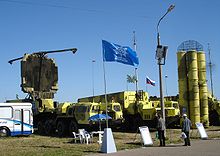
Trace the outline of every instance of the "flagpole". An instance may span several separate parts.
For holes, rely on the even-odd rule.
[[[146,92],[148,92],[148,88],[146,83]]]
[[[104,82],[105,93],[106,111],[106,115],[108,115],[107,110],[108,103],[107,99],[106,78],[105,67],[105,63],[106,61],[113,62],[119,62],[125,64],[134,66],[139,64],[139,61],[135,51],[133,51],[130,47],[126,46],[122,46],[102,40],[103,52],[103,64]],[[108,118],[106,121],[106,126],[108,129]]]
[[[92,60],[92,87],[93,99],[93,103],[94,101],[94,66],[95,60]]]
[[[103,66],[104,80],[104,85],[105,97],[106,111],[106,128],[108,128],[108,117],[107,108],[108,104],[107,99],[107,93],[106,89],[107,91],[106,87],[107,89],[106,84],[106,78],[105,69],[104,56],[103,57]]]
[[[136,81],[135,79],[136,89],[136,93],[138,93],[138,79],[137,72],[137,68],[135,68],[135,73]]]
[[[136,81],[135,79],[136,91],[136,99],[137,97],[136,102],[140,99],[138,99],[138,80],[137,67],[135,67],[135,73]],[[135,31],[133,31],[133,36],[134,34],[133,41],[133,45],[135,52],[137,52],[137,48],[136,41]]]
[[[128,92],[128,82],[126,80],[126,89]]]

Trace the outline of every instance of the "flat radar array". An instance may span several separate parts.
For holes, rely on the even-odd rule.
[[[16,61],[20,61],[21,63],[21,86],[22,90],[24,93],[28,93],[33,99],[37,99],[41,98],[46,99],[50,99],[54,98],[54,94],[57,92],[58,88],[58,68],[54,60],[55,59],[48,58],[47,55],[48,54],[54,53],[71,52],[74,54],[77,50],[76,48],[70,48],[72,49],[67,49],[48,51],[35,52],[31,54],[29,54],[25,53],[24,56],[13,59],[8,61],[8,63],[12,64]]]

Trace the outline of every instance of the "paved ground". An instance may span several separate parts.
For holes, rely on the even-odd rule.
[[[172,145],[168,145],[165,147],[144,147],[137,149],[121,151],[115,152],[117,153],[101,154],[95,154],[101,156],[107,155],[110,156],[220,156],[220,139],[213,139],[211,140],[199,140],[191,141],[192,145],[193,146],[182,146],[182,144]]]

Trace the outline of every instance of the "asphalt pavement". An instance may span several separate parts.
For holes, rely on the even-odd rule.
[[[106,155],[111,156],[220,156],[220,140],[218,137],[218,139],[198,140],[191,140],[191,146],[183,146],[183,144],[171,144],[164,147],[144,147],[136,149],[119,151],[115,153],[107,153],[109,154],[100,153],[95,155],[102,156]]]

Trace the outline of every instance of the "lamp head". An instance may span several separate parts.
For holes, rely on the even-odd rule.
[[[170,6],[167,11],[167,12],[171,12],[175,7],[176,6],[172,4],[171,6],[170,4]]]
[[[12,65],[13,61],[11,60],[9,61],[7,62]]]
[[[77,48],[73,48],[69,50],[72,51],[72,52],[74,55],[77,50]]]

